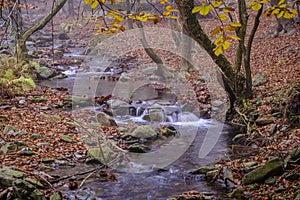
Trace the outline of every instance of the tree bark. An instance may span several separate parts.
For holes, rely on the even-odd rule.
[[[68,1],[66,0],[61,0],[54,8],[51,12],[37,23],[24,32],[18,39],[15,52],[17,59],[18,62],[21,62],[27,59],[28,54],[27,56],[26,40],[33,34],[37,31],[40,30],[46,26],[46,25],[58,12],[65,4]]]
[[[183,25],[187,32],[189,36],[195,40],[200,46],[202,46],[209,55],[218,66],[221,70],[224,75],[224,80],[226,84],[231,91],[230,91],[225,88],[229,96],[231,95],[235,95],[234,97],[230,97],[230,99],[235,99],[239,100],[244,98],[245,92],[245,77],[239,73],[236,75],[231,63],[229,62],[223,54],[216,56],[213,50],[215,47],[214,43],[212,42],[204,31],[203,31],[201,26],[196,18],[195,14],[192,14],[192,10],[194,6],[194,0],[174,0],[180,12],[183,21]]]

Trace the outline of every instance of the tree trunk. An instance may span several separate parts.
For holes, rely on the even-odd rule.
[[[27,56],[26,40],[33,34],[37,31],[40,30],[45,27],[48,22],[53,18],[64,5],[67,1],[68,0],[61,0],[54,8],[51,12],[37,23],[24,32],[18,39],[15,52],[17,59],[18,62],[23,62],[21,61],[27,60]]]
[[[233,69],[232,64],[228,61],[224,55],[216,56],[213,50],[216,47],[202,29],[197,19],[196,18],[195,14],[192,14],[192,10],[194,6],[194,0],[175,0],[175,4],[176,3],[182,17],[183,25],[187,32],[189,36],[195,40],[200,46],[202,46],[222,71],[224,75],[224,80],[226,84],[231,91],[230,91],[225,88],[229,96],[234,95],[234,97],[230,97],[230,99],[235,99],[240,100],[245,98],[245,79],[243,75],[239,73],[237,75]]]

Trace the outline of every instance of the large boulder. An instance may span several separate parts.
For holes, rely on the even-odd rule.
[[[98,123],[100,123],[101,126],[117,126],[117,124],[114,119],[110,116],[103,112],[99,112],[97,115],[97,119]]]
[[[148,125],[142,125],[144,126],[140,126],[135,129],[130,135],[133,137],[144,139],[151,138],[153,138],[157,136],[157,133]]]
[[[274,158],[266,163],[262,166],[246,174],[242,179],[242,183],[245,185],[253,184],[254,183],[261,182],[267,179],[268,177],[276,175],[279,175],[283,173],[283,162],[278,158]]]
[[[37,71],[37,77],[40,79],[48,79],[53,77],[57,75],[58,75],[58,71],[54,69],[48,67],[42,66],[38,68]]]

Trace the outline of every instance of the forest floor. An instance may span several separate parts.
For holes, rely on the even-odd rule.
[[[237,139],[237,145],[246,145],[256,149],[255,153],[230,160],[225,159],[218,162],[233,171],[233,182],[244,189],[244,197],[256,199],[295,199],[300,189],[300,177],[290,180],[285,178],[288,173],[295,172],[299,175],[300,165],[296,163],[291,169],[287,169],[283,175],[276,176],[277,181],[273,184],[260,183],[255,190],[241,184],[242,178],[247,170],[243,163],[256,162],[259,166],[274,157],[285,158],[294,150],[300,147],[300,129],[299,124],[290,124],[286,117],[285,109],[291,93],[300,86],[300,27],[295,25],[296,31],[291,34],[282,34],[275,38],[271,36],[276,24],[274,19],[263,17],[255,38],[252,49],[251,60],[252,75],[261,74],[267,78],[267,83],[254,87],[254,97],[245,102],[246,109],[240,111],[244,114],[245,120],[249,118],[251,113],[257,113],[260,118],[270,118],[274,120],[269,124],[264,125],[250,124],[248,132]],[[72,125],[73,120],[66,103],[67,91],[63,89],[51,89],[40,86],[28,93],[8,99],[0,97],[0,118],[1,142],[0,167],[10,166],[23,171],[28,172],[28,176],[34,176],[30,173],[42,170],[46,172],[62,165],[74,165],[79,162],[83,162],[87,157],[86,152],[87,150],[82,141],[82,135],[78,134],[76,128]],[[75,34],[75,40],[83,45],[89,45],[93,36],[93,29],[82,29]],[[203,24],[204,30],[211,30],[215,24],[215,19],[204,19]],[[234,48],[225,53],[232,62],[234,59]],[[115,129],[107,128],[107,135],[119,134]],[[19,142],[12,152],[6,144]],[[146,54],[139,52],[139,57],[147,58]],[[70,136],[71,140],[61,137],[61,135]],[[49,194],[51,190],[44,190]],[[191,77],[198,80],[193,74]],[[172,64],[172,59],[167,62]],[[239,152],[231,152],[235,155]],[[55,163],[49,166],[49,162]]]

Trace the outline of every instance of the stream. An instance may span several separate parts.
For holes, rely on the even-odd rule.
[[[179,136],[171,138],[168,142],[156,147],[153,151],[143,154],[129,154],[132,161],[121,167],[112,165],[111,172],[116,175],[117,181],[102,181],[93,175],[86,181],[80,190],[69,190],[66,184],[59,187],[63,192],[65,199],[107,199],[111,200],[116,199],[145,199],[154,200],[166,199],[175,195],[178,195],[185,191],[196,190],[204,194],[208,199],[212,199],[216,197],[221,197],[226,193],[226,188],[222,182],[217,182],[209,185],[205,180],[204,175],[192,175],[187,172],[193,169],[211,163],[219,159],[229,157],[229,145],[232,137],[235,133],[234,129],[222,123],[212,119],[199,118],[197,113],[188,112],[184,111],[178,99],[173,99],[172,92],[165,90],[159,93],[147,86],[143,87],[142,91],[130,93],[130,97],[119,93],[126,88],[136,87],[134,86],[139,83],[128,81],[126,83],[121,81],[122,75],[117,69],[112,67],[88,68],[82,69],[77,66],[68,66],[62,68],[67,78],[51,80],[43,80],[39,84],[55,88],[68,88],[72,95],[82,95],[90,97],[101,96],[105,96],[111,94],[124,98],[135,97],[134,106],[122,104],[123,107],[129,106],[126,114],[117,109],[113,110],[115,119],[118,124],[125,124],[129,121],[139,124],[166,124],[171,125],[177,129]],[[144,116],[155,105],[160,105],[165,110],[172,110],[166,114],[165,119],[158,122],[146,120]],[[96,167],[95,166],[80,164],[72,168],[64,168],[56,170],[52,174],[62,176],[79,173]],[[82,55],[82,49],[74,49],[66,57],[70,59],[78,57],[84,58],[88,60],[90,57]],[[86,109],[99,110],[101,106],[96,106],[88,103],[75,109]],[[108,78],[100,78],[98,77],[114,76],[116,73],[120,79],[112,80]],[[99,63],[94,64],[98,66],[105,66],[102,59]],[[140,105],[148,105],[141,111]],[[111,104],[118,104],[118,101],[112,101]],[[117,90],[120,85],[121,89]]]

